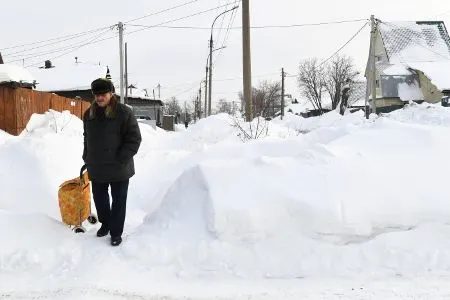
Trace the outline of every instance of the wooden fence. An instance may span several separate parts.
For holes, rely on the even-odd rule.
[[[5,86],[0,86],[0,130],[3,130],[13,135],[19,135],[25,128],[33,113],[42,114],[50,109],[61,112],[67,110],[81,119],[83,114],[90,106],[90,102],[66,98],[51,93],[41,92],[23,88],[13,88]]]

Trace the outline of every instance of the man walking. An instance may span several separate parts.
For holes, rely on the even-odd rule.
[[[84,132],[84,144],[83,159],[86,165],[92,185],[93,196],[101,227],[96,234],[99,238],[111,234],[111,245],[116,246],[121,245],[126,212],[126,207],[129,179],[135,175],[134,157],[138,151],[142,140],[138,123],[131,109],[117,101],[113,83],[107,79],[100,78],[93,81],[91,87],[95,100],[83,116]],[[110,204],[110,199],[108,191],[111,186],[112,208]]]

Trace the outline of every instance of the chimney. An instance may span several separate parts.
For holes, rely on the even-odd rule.
[[[45,69],[53,68],[52,63],[50,60],[46,60],[45,63]]]
[[[0,51],[0,64],[4,64],[4,62]]]

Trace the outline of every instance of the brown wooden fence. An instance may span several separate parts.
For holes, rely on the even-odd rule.
[[[67,110],[81,119],[83,114],[90,106],[90,102],[66,98],[51,93],[41,92],[23,88],[12,88],[4,86],[0,86],[0,129],[5,131],[13,135],[19,135],[25,128],[33,113],[42,114],[51,109],[61,112]]]

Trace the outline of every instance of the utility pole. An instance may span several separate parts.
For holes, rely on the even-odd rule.
[[[284,68],[282,68],[282,82],[281,99],[281,119],[282,121],[284,116],[285,100],[285,75]]]
[[[196,112],[196,116],[198,113],[198,117],[200,120],[201,116],[202,106],[201,102],[202,96],[201,83],[200,86],[198,100],[198,105],[197,109],[198,109]]]
[[[243,53],[243,85],[244,101],[246,105],[246,121],[249,122],[252,120],[252,98],[251,65],[251,52],[250,43],[251,45],[250,36],[250,13],[249,0],[242,0],[242,23]]]
[[[208,116],[211,116],[211,112],[212,92],[212,61],[213,43],[213,36],[211,31],[210,44],[209,65],[209,90],[208,109]]]
[[[194,123],[198,122],[197,121],[197,117],[198,103],[199,99],[197,95],[196,101],[195,99],[193,102],[194,102]]]
[[[204,108],[205,114],[204,112],[205,119],[207,116],[207,106],[208,108],[207,104],[208,96],[207,98],[208,88],[208,73],[209,69],[207,65],[206,67],[206,71],[205,84],[205,104]]]
[[[371,59],[371,78],[372,100],[371,104],[372,108],[372,113],[376,114],[376,87],[377,89],[376,80],[376,54],[375,50],[376,36],[376,25],[374,15],[371,15],[371,45],[370,49],[371,51],[370,55]]]
[[[239,6],[234,6],[234,7],[223,12],[218,15],[214,20],[211,27],[211,32],[209,44],[210,53],[209,54],[209,89],[208,110],[208,115],[211,116],[211,110],[212,104],[211,106],[212,98],[212,74],[213,70],[212,66],[213,58],[212,56],[213,52],[213,34],[214,26],[219,17],[225,14],[233,11],[239,8]],[[222,47],[219,49],[224,48],[226,47]],[[217,49],[215,50],[220,50],[218,49]]]
[[[158,91],[158,100],[161,100],[161,86],[158,82],[158,87],[157,85]]]
[[[128,99],[128,58],[127,43],[125,43],[125,101],[129,100]]]
[[[118,23],[119,35],[119,46],[120,66],[120,103],[124,104],[124,69],[123,40],[123,33],[124,29],[122,21]]]

